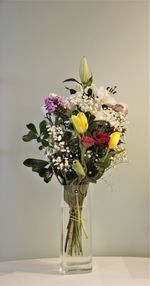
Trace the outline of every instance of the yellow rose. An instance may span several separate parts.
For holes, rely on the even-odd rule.
[[[110,136],[110,139],[108,143],[109,150],[110,149],[114,149],[117,145],[119,142],[121,134],[120,132],[116,131],[117,132],[113,132]]]
[[[88,128],[88,121],[86,116],[83,112],[79,112],[77,115],[73,115],[71,116],[72,122],[74,126],[74,127],[79,134],[82,134],[86,132]]]
[[[83,56],[80,63],[80,68],[79,72],[81,81],[84,85],[85,84],[88,82],[91,77],[91,73],[89,69],[87,58],[84,56]]]

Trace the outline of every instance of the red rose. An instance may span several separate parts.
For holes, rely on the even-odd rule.
[[[81,139],[81,144],[86,148],[88,148],[92,146],[95,142],[96,141],[92,138],[87,136],[83,136]]]
[[[93,131],[92,135],[95,142],[95,144],[99,145],[102,144],[107,144],[109,142],[110,138],[110,136],[106,133],[102,133],[102,132],[98,130],[94,130],[96,131]]]

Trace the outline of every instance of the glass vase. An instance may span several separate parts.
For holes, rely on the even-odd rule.
[[[89,184],[82,184],[78,185],[66,185],[63,187],[61,199],[61,258],[60,271],[64,274],[83,273],[92,272],[92,250],[91,245],[92,247],[91,234],[91,215],[90,210],[91,212],[90,199],[90,191]]]

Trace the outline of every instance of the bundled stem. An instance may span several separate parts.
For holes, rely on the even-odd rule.
[[[83,209],[83,205],[84,199],[87,193],[87,186],[83,188],[83,185],[82,187],[83,193],[81,193],[81,186],[79,186],[75,188],[70,186],[70,188],[66,188],[65,191],[65,199],[70,208],[69,215],[69,219],[67,227],[67,231],[65,243],[64,250],[69,256],[75,255],[76,256],[83,255],[82,242],[82,234],[84,234],[87,240],[88,238],[88,232],[87,232],[82,213]]]

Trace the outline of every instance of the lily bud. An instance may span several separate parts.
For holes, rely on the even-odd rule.
[[[110,141],[109,139],[108,145],[109,149],[114,149],[117,145],[118,144],[120,139],[121,133],[116,131],[117,132],[113,132],[110,136]]]
[[[87,58],[84,56],[83,56],[80,63],[80,68],[79,72],[80,78],[82,83],[85,84],[88,82],[91,77],[91,73],[89,69]]]

